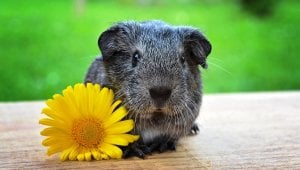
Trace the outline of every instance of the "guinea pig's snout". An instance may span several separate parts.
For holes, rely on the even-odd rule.
[[[162,107],[167,99],[171,96],[172,90],[170,88],[166,87],[152,87],[154,88],[150,88],[149,92],[151,97],[155,102],[155,103],[157,106],[158,107]]]

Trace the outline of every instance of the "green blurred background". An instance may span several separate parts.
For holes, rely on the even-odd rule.
[[[113,1],[87,0],[56,0],[46,1],[34,0],[28,1],[10,0],[0,2],[0,76],[1,80],[0,87],[0,101],[37,100],[49,98],[55,93],[59,93],[68,85],[72,85],[77,82],[82,82],[89,65],[96,56],[100,54],[97,44],[98,35],[115,22],[125,20],[141,20],[160,19],[172,24],[185,25],[190,25],[198,28],[206,34],[213,46],[213,50],[209,58],[209,70],[203,70],[204,88],[204,93],[257,91],[300,90],[300,61],[299,57],[300,39],[300,1],[294,0],[247,0],[155,0],[117,0]]]

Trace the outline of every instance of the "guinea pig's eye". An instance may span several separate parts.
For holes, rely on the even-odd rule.
[[[185,60],[184,56],[182,56],[180,57],[180,61],[182,64],[186,61]]]
[[[132,66],[135,67],[136,67],[137,64],[141,57],[141,55],[137,52],[136,51],[133,55],[132,62]]]

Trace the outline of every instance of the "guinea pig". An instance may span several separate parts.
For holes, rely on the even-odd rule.
[[[156,151],[163,152],[169,150],[175,150],[176,144],[180,138],[192,132],[194,133],[199,130],[195,122],[198,115],[202,99],[202,86],[199,65],[204,68],[207,68],[207,57],[211,51],[211,44],[203,34],[193,27],[183,26],[172,26],[161,21],[152,20],[154,21],[137,22],[133,21],[124,22],[120,22],[112,26],[101,34],[98,40],[98,45],[103,55],[93,61],[85,78],[85,82],[97,83],[103,86],[108,86],[114,90],[117,98],[121,98],[128,111],[128,118],[135,119],[135,126],[133,133],[140,135],[140,139],[136,142],[123,149],[124,152],[123,157],[134,156],[144,158],[146,154]]]

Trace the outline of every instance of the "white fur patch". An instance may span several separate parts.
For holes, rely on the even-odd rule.
[[[155,138],[162,135],[163,133],[163,131],[159,129],[145,129],[141,134],[143,141],[146,143],[150,142]]]

